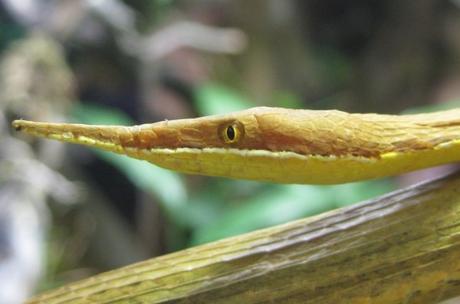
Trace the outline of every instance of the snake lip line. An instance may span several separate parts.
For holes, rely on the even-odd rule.
[[[172,149],[170,148],[159,148],[143,149],[127,147],[124,150],[133,152],[138,151],[157,154],[163,154],[169,157],[177,153],[186,153],[195,155],[199,153],[216,154],[220,154],[224,156],[231,154],[233,155],[274,158],[278,159],[295,158],[302,160],[315,158],[324,161],[334,161],[341,158],[352,159],[363,162],[370,162],[375,161],[379,158],[373,157],[368,157],[349,155],[313,155],[315,154],[305,155],[290,151],[275,151],[265,150],[247,149],[225,148],[195,148],[185,147]]]
[[[322,155],[312,154],[306,155],[290,151],[276,151],[252,149],[222,148],[209,147],[201,148],[186,147],[172,148],[146,148],[126,147],[109,142],[99,141],[83,136],[76,137],[70,132],[66,133],[60,134],[48,134],[51,138],[55,136],[71,138],[81,143],[85,143],[89,145],[97,145],[110,146],[116,150],[128,152],[128,154],[149,153],[160,155],[164,155],[166,157],[173,157],[178,154],[182,154],[198,155],[199,153],[210,154],[219,154],[224,157],[230,154],[233,155],[244,156],[263,157],[280,159],[295,158],[300,160],[313,159],[317,159],[323,161],[334,161],[338,159],[347,159],[362,162],[371,162],[376,161],[379,157],[367,157],[351,155]]]
[[[343,159],[354,160],[360,162],[372,162],[378,160],[380,157],[368,157],[352,155],[330,155],[310,154],[306,155],[290,151],[275,151],[255,149],[220,148],[211,147],[199,148],[188,147],[170,148],[145,148],[127,147],[109,142],[97,140],[82,135],[76,136],[71,132],[65,132],[60,134],[56,133],[56,134],[51,133],[47,136],[51,138],[57,137],[55,139],[65,138],[76,141],[80,143],[84,143],[91,146],[98,145],[109,147],[120,152],[125,151],[130,154],[143,153],[150,153],[160,155],[162,154],[168,157],[172,157],[179,153],[194,155],[201,153],[210,154],[219,154],[223,156],[231,154],[233,155],[274,158],[278,159],[295,158],[300,160],[315,159],[323,161],[334,161],[338,159]],[[392,154],[396,152],[388,152]]]

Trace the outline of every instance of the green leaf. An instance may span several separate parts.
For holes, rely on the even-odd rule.
[[[192,239],[192,244],[198,244],[270,226],[286,222],[294,219],[319,213],[330,209],[334,207],[331,203],[331,195],[321,187],[293,185],[273,185],[268,190],[241,202],[237,205],[227,209],[223,214],[212,223],[197,230]]]
[[[285,91],[280,91],[275,93],[274,102],[275,105],[279,107],[283,107],[287,108],[298,109],[302,108],[304,106],[302,103],[301,99],[296,95],[292,93]]]
[[[340,185],[332,186],[330,187],[334,196],[335,207],[340,207],[348,205],[364,200],[384,194],[392,191],[396,189],[396,185],[391,178],[377,180],[357,182]]]
[[[304,217],[318,214],[342,206],[347,205],[394,190],[395,186],[389,180],[385,180],[360,182],[334,186],[277,185],[273,185],[265,192],[257,193],[252,197],[228,208],[222,212],[214,214],[215,220],[198,228],[192,238],[193,245],[199,244],[279,224]]]
[[[197,88],[195,91],[195,96],[196,108],[199,114],[203,116],[208,115],[223,114],[231,112],[243,110],[251,107],[254,105],[251,103],[240,94],[233,90],[216,84],[207,84]]]
[[[73,107],[72,112],[72,117],[77,120],[81,123],[92,124],[115,125],[132,125],[133,123],[132,119],[127,115],[119,110],[102,106],[86,104],[78,104]]]
[[[458,108],[460,108],[460,99],[454,99],[447,102],[432,104],[421,106],[414,107],[406,110],[401,114],[409,114],[426,113],[440,111],[448,110]]]

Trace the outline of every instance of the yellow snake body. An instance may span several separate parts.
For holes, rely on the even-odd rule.
[[[187,173],[286,183],[317,184],[336,184],[394,175],[460,160],[460,109],[426,114],[405,115],[354,114],[333,110],[322,111],[259,107],[224,115],[167,121],[130,127],[116,126],[95,126],[76,124],[47,123],[19,120],[12,122],[15,128],[34,135],[91,146],[145,160],[162,167]]]

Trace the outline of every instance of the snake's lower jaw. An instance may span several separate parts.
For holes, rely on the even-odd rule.
[[[451,162],[458,158],[460,147],[460,141],[452,144],[457,148],[452,149],[453,145],[447,149],[442,148],[408,153],[387,153],[378,158],[369,158],[353,156],[343,156],[339,157],[310,155],[306,156],[291,152],[273,152],[261,150],[248,150],[213,148],[196,149],[192,148],[139,150],[140,149],[125,149],[123,153],[136,158],[146,160],[161,167],[189,174],[194,174],[281,183],[306,184],[338,184],[395,175],[423,168]]]

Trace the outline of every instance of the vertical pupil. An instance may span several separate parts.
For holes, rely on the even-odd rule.
[[[233,126],[228,126],[226,132],[227,136],[229,140],[234,140],[235,138],[235,131]]]

